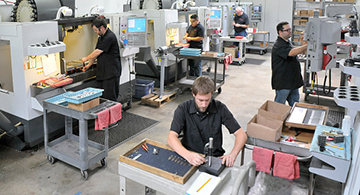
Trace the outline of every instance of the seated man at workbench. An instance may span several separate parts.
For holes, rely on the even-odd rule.
[[[204,154],[204,147],[209,137],[213,137],[213,156],[223,159],[222,164],[231,167],[233,166],[236,158],[243,147],[247,140],[247,135],[225,105],[219,101],[212,99],[212,95],[214,91],[214,83],[208,76],[200,76],[193,82],[192,89],[194,99],[191,99],[181,103],[175,111],[168,138],[168,144],[173,149],[190,163],[195,166],[198,166],[206,162],[205,158],[199,154]],[[235,144],[230,154],[224,155],[225,151],[222,147],[222,125],[226,126],[229,132],[235,136]],[[185,135],[181,141],[178,138],[181,131]]]

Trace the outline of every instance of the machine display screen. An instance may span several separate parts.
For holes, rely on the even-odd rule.
[[[221,17],[221,10],[211,10],[210,17],[211,18],[216,19],[220,19]]]
[[[261,12],[261,6],[254,6],[253,9],[254,12]]]
[[[131,33],[131,32],[134,33],[139,32],[137,33],[145,32],[146,30],[146,19],[144,18],[129,18],[128,21],[128,32]]]

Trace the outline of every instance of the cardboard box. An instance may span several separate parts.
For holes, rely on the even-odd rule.
[[[271,118],[267,118],[258,114],[257,114],[248,122],[247,127],[247,135],[249,136],[258,138],[271,141],[277,141],[280,139],[283,125],[283,121],[278,120]]]
[[[224,47],[224,52],[227,53],[231,53],[233,57],[237,58],[238,56],[238,47]]]
[[[203,56],[216,57],[219,55],[217,54],[219,53],[215,52],[204,51],[204,53],[203,51],[201,55]]]
[[[308,10],[300,10],[300,16],[308,16]]]
[[[355,0],[345,0],[345,2],[355,2]]]
[[[294,16],[300,16],[301,13],[299,12],[302,10],[294,10]]]
[[[262,42],[260,42],[260,47],[268,47],[266,46],[268,46],[268,42],[265,42],[265,46],[264,45],[264,43]]]
[[[300,19],[294,19],[294,25],[300,25]]]
[[[99,97],[96,98],[80,104],[75,104],[70,102],[68,103],[68,107],[76,110],[83,111],[87,110],[97,105],[99,105]]]
[[[258,114],[265,117],[272,118],[278,120],[285,121],[285,120],[288,116],[290,112],[291,108],[290,106],[272,101],[268,100],[258,109]]]

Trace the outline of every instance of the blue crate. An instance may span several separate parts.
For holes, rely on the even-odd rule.
[[[67,92],[69,93],[65,95],[66,101],[69,102],[76,104],[79,104],[93,99],[101,96],[104,90],[102,89],[92,88],[91,87],[75,92]],[[83,94],[85,92],[91,92],[95,92],[94,94],[88,95],[84,97],[73,97]]]
[[[67,92],[50,98],[45,99],[44,101],[45,101],[59,105],[66,106],[68,105],[68,102],[66,100],[65,95],[67,95],[71,92]]]
[[[142,99],[140,98],[148,94],[153,92],[154,85],[155,81],[147,80],[136,79],[135,84],[135,93],[134,97],[138,99]]]

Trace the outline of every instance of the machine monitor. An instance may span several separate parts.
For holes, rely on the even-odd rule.
[[[122,17],[120,23],[120,39],[121,41],[125,47],[129,46],[133,46],[137,47],[142,46],[146,46],[147,44],[147,18],[145,17],[137,17],[131,16],[129,17]]]
[[[209,28],[212,29],[220,29],[221,27],[221,18],[222,10],[220,9],[211,9],[210,11],[209,24]]]
[[[210,14],[210,18],[219,19],[221,18],[221,10],[215,9],[217,10],[213,9],[212,9]]]
[[[253,5],[252,7],[251,5],[250,21],[251,22],[260,22],[262,19],[262,6],[260,5]]]
[[[144,18],[128,18],[128,32],[131,33],[145,33],[146,31],[146,19]]]

